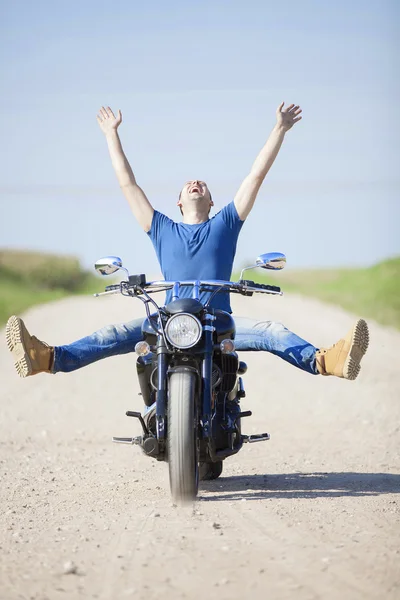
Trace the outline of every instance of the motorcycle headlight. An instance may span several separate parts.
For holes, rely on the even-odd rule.
[[[182,349],[193,347],[200,340],[202,333],[202,326],[199,320],[191,314],[185,313],[179,313],[170,318],[165,328],[165,333],[169,342],[177,348]]]

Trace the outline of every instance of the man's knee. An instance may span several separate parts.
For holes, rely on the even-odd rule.
[[[130,332],[129,327],[125,324],[111,324],[106,326],[99,330],[94,334],[97,339],[98,343],[102,345],[107,345],[121,341],[122,341],[130,337]]]
[[[281,322],[269,321],[258,321],[254,327],[257,331],[263,332],[268,335],[278,334],[282,332],[287,331],[287,329]]]

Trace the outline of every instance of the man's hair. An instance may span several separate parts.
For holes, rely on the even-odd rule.
[[[212,196],[210,191],[208,190],[209,191],[210,201],[211,203],[212,201]],[[181,199],[182,189],[179,195],[178,202]],[[183,213],[181,205],[179,208],[180,208],[181,215],[183,216]],[[209,213],[211,209],[211,205],[209,211]]]

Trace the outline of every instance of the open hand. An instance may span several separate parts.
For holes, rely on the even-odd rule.
[[[102,131],[106,134],[114,130],[117,130],[122,121],[122,114],[119,109],[116,117],[110,107],[104,108],[106,107],[101,107],[97,116],[97,121]]]
[[[282,102],[277,109],[276,113],[277,119],[277,125],[282,128],[283,128],[285,132],[292,128],[295,123],[303,118],[299,116],[302,111],[298,105],[291,104],[286,108],[284,110],[284,102]]]

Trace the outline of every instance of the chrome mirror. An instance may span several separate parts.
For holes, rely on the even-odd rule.
[[[240,275],[240,279],[242,279],[244,271],[258,267],[271,270],[280,270],[284,268],[286,264],[286,257],[284,254],[277,252],[273,252],[260,255],[256,260],[256,264],[243,268]]]
[[[95,265],[95,269],[102,275],[109,275],[114,273],[118,270],[122,268],[123,270],[122,259],[116,256],[108,256],[100,259],[96,261]]]
[[[256,260],[256,266],[266,269],[275,270],[280,270],[284,268],[286,264],[286,257],[284,254],[277,252],[271,252],[273,253],[268,253],[260,255]]]

